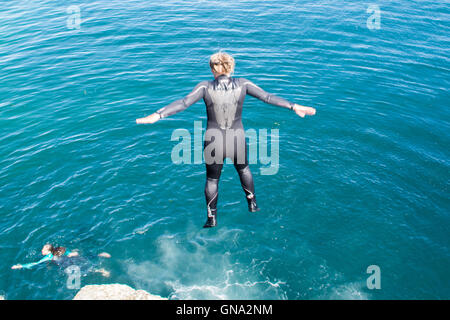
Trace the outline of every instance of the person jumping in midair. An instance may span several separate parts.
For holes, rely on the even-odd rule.
[[[249,211],[254,212],[259,210],[256,202],[253,178],[248,163],[247,146],[241,117],[244,99],[246,95],[254,96],[266,103],[292,110],[301,117],[308,115],[314,115],[316,111],[314,108],[302,106],[268,93],[250,81],[244,78],[234,78],[230,76],[234,71],[235,63],[234,58],[227,53],[219,52],[210,57],[210,67],[215,80],[201,82],[184,98],[173,102],[150,115],[136,120],[136,124],[145,124],[154,123],[159,120],[182,111],[201,99],[205,101],[207,116],[207,125],[203,150],[205,159],[207,176],[205,190],[207,209],[207,220],[203,228],[215,227],[217,223],[218,184],[225,158],[231,158],[240,178],[241,185],[246,195]]]

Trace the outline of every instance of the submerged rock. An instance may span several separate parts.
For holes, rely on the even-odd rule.
[[[153,295],[143,290],[136,290],[126,285],[120,284],[106,284],[104,285],[89,285],[82,287],[76,295],[73,300],[168,300],[157,295]]]

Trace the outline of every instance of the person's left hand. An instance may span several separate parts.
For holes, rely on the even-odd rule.
[[[294,104],[294,109],[293,109],[296,113],[298,115],[303,118],[306,116],[304,115],[315,115],[316,111],[316,109],[311,107],[307,107],[296,104]]]
[[[22,265],[20,264],[18,264],[13,266],[12,265],[11,269],[21,269],[22,267]]]

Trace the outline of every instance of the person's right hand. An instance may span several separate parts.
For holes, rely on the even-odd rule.
[[[146,117],[142,118],[136,119],[136,123],[139,124],[151,124],[156,122],[161,119],[161,118],[160,114],[156,113],[154,113]]]
[[[11,269],[21,269],[22,267],[22,265],[20,264],[18,264],[13,266],[12,265]]]

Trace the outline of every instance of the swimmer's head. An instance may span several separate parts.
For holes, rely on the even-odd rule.
[[[47,255],[51,253],[52,253],[53,247],[51,244],[45,244],[42,249],[41,251],[42,255]]]
[[[44,255],[52,254],[55,256],[63,256],[66,250],[64,247],[53,247],[53,245],[49,244],[45,244],[40,252]]]
[[[214,75],[214,77],[217,77],[221,75],[225,75],[229,76],[234,72],[235,64],[234,58],[230,55],[224,52],[220,52],[213,54],[210,58],[209,65],[210,63],[211,70]]]

